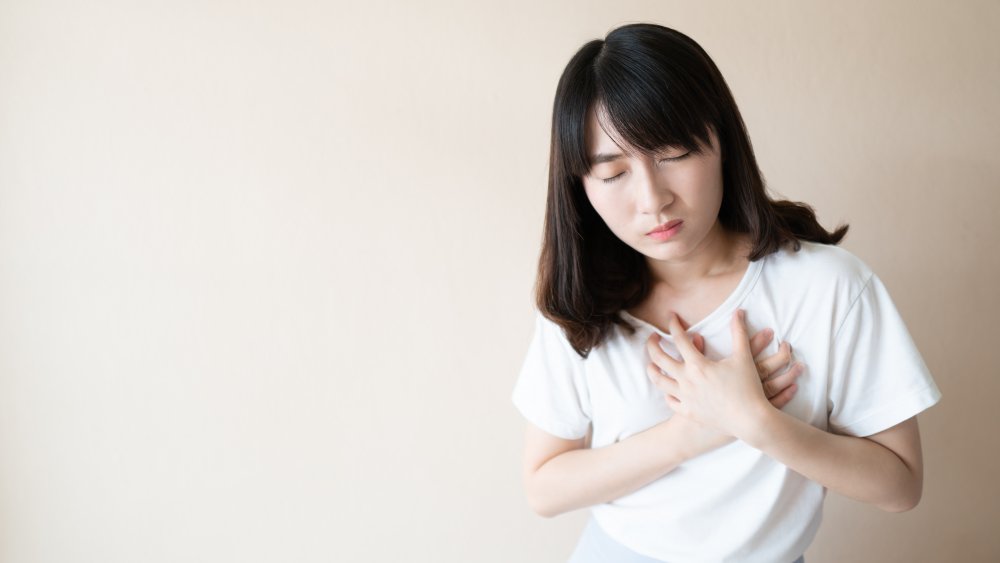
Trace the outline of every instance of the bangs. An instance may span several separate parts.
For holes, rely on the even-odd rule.
[[[633,41],[616,41],[610,36],[599,49],[592,49],[590,60],[577,61],[579,66],[564,76],[563,93],[567,95],[563,109],[563,122],[559,127],[562,143],[563,169],[577,177],[587,176],[592,166],[586,144],[587,116],[593,111],[601,127],[626,154],[638,153],[651,156],[668,147],[681,147],[696,154],[711,146],[709,130],[718,130],[720,104],[711,87],[699,81],[693,69],[703,65],[697,54],[684,49],[654,50]]]

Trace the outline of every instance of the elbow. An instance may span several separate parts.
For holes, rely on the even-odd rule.
[[[554,509],[551,505],[544,502],[536,495],[529,492],[527,495],[527,502],[532,512],[541,517],[547,519],[552,518],[560,514],[560,511]]]
[[[911,510],[916,507],[920,500],[918,499],[914,501],[908,500],[904,502],[900,502],[893,504],[880,506],[881,509],[887,512],[894,513],[902,513]]]
[[[541,505],[536,504],[529,501],[529,504],[533,512],[540,517],[548,519],[557,515],[554,512]]]
[[[879,507],[886,512],[899,513],[909,511],[915,508],[920,502],[922,495],[922,487],[917,486],[893,499],[891,503],[884,504]]]
[[[541,497],[533,486],[532,475],[527,475],[524,481],[524,490],[527,503],[531,511],[542,518],[550,518],[555,515],[549,506],[546,505]]]
[[[536,471],[526,475],[524,481],[524,489],[527,502],[532,512],[543,518],[549,519],[571,511],[576,508],[572,503],[572,499],[566,497],[566,491],[558,486],[559,481],[555,485],[551,481],[552,477],[549,473]]]
[[[530,507],[532,512],[544,518],[551,518],[560,514],[549,507],[541,503],[536,499],[528,495],[528,507]]]

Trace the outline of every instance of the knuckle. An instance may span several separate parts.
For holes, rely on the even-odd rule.
[[[650,355],[658,361],[659,364],[663,359],[666,354],[662,348],[656,343],[652,343],[650,347]]]
[[[764,365],[758,366],[758,375],[762,381],[766,381],[770,376],[770,370]]]
[[[783,387],[789,383],[791,379],[791,374],[787,371],[774,378],[775,385],[779,385]]]

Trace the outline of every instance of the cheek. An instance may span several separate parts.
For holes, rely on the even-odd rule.
[[[599,194],[597,190],[592,191],[588,190],[587,194],[591,205],[611,231],[620,238],[629,238],[630,234],[629,227],[632,217],[629,202],[619,197],[612,197],[613,194]]]
[[[687,180],[686,185],[693,187],[687,194],[692,207],[702,214],[709,216],[714,216],[721,206],[722,196],[722,186],[721,175],[704,169],[692,171]]]
[[[629,217],[628,208],[628,204],[620,198],[605,197],[597,196],[590,199],[592,205],[602,219],[611,227],[613,231],[617,230]]]

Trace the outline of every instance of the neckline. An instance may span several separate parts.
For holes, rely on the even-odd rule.
[[[706,316],[688,328],[688,332],[697,332],[705,336],[727,325],[732,314],[755,285],[763,268],[763,264],[767,256],[755,261],[750,261],[740,281],[736,287],[721,304]],[[662,330],[650,323],[633,315],[623,308],[619,314],[635,321],[641,325],[658,333],[666,339],[672,339],[669,333]]]

